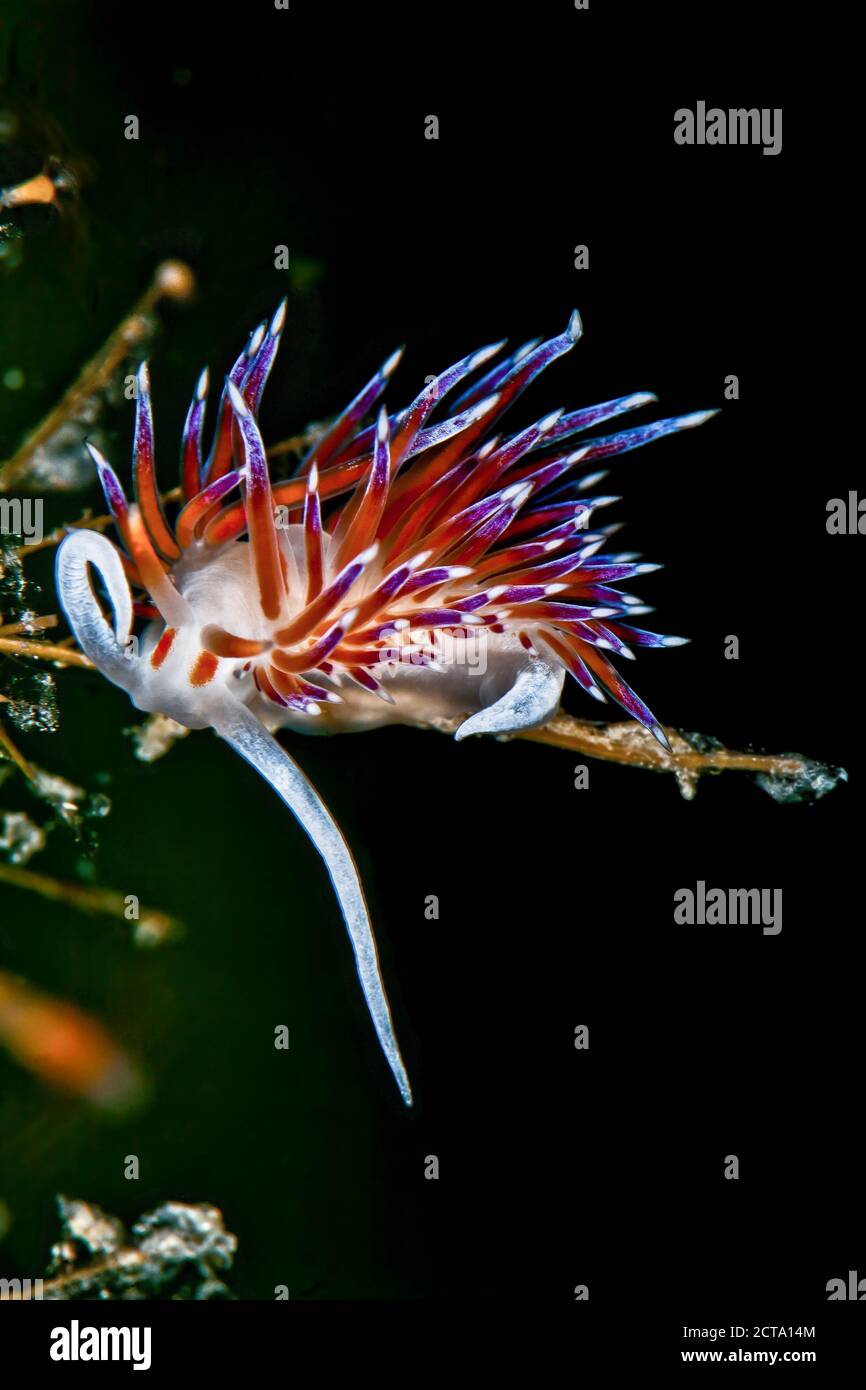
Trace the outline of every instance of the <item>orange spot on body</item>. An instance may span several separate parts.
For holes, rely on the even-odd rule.
[[[168,626],[161,636],[150,658],[152,667],[157,670],[163,663],[170,650],[176,634],[176,630]]]
[[[210,652],[202,651],[196,659],[191,670],[189,679],[191,685],[198,688],[207,684],[213,679],[219,664],[218,658]]]

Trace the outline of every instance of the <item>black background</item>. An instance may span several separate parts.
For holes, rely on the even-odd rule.
[[[208,299],[224,301],[222,356],[279,297],[266,272],[287,225],[280,181],[306,189],[306,250],[328,266],[311,319],[289,329],[273,429],[319,417],[343,401],[398,342],[409,344],[391,404],[410,399],[421,379],[481,343],[559,332],[577,304],[585,339],[521,401],[519,423],[642,388],[657,392],[659,415],[723,405],[709,425],[619,459],[603,489],[622,493],[620,542],[666,567],[634,585],[658,610],[649,625],[693,639],[686,649],[646,653],[626,675],[665,724],[718,736],[730,747],[796,752],[849,769],[853,782],[816,805],[778,805],[741,774],[702,782],[694,803],[683,802],[671,778],[591,763],[589,790],[573,789],[574,757],[528,744],[465,743],[397,730],[337,745],[292,745],[359,852],[419,1107],[402,1114],[357,1003],[357,1043],[369,1056],[369,1103],[385,1107],[387,1190],[375,1193],[380,1252],[400,1284],[401,1223],[410,1208],[420,1236],[406,1297],[564,1301],[589,1284],[584,1321],[630,1307],[678,1322],[814,1321],[825,1310],[826,1280],[866,1266],[862,1216],[862,959],[857,860],[848,842],[859,759],[855,562],[861,538],[827,536],[826,501],[857,487],[862,467],[834,430],[834,406],[847,397],[833,320],[846,289],[832,198],[843,199],[826,157],[831,135],[787,83],[780,12],[730,11],[704,31],[686,9],[636,19],[614,6],[450,7],[304,7],[282,14],[256,4],[237,10],[94,10],[87,49],[69,62],[106,70],[163,154],[160,214],[126,255],[142,272],[163,253],[187,256]],[[672,112],[701,98],[710,105],[784,107],[784,149],[676,147]],[[784,931],[675,926],[672,894],[701,878],[710,886],[783,888]],[[207,186],[218,174],[233,191],[201,227],[165,219],[165,188]],[[250,821],[266,813],[268,790],[248,787]],[[425,1154],[439,1156],[440,1181],[419,1182]],[[424,921],[424,898],[439,894],[440,921]],[[574,1051],[574,1027],[589,1025],[590,1051]],[[589,245],[590,270],[573,269],[574,246]],[[739,376],[740,400],[723,402],[724,378]],[[725,1155],[739,1155],[740,1180],[724,1180]],[[726,635],[740,637],[739,661],[723,659]],[[424,118],[439,116],[440,140],[424,140]],[[580,691],[569,691],[568,708],[590,715]],[[240,828],[243,854],[254,854],[255,834]],[[187,87],[172,78],[178,65],[194,73]]]

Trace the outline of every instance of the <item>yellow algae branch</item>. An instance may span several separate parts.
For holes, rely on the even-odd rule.
[[[158,266],[148,289],[94,357],[89,361],[58,403],[25,439],[11,459],[0,465],[0,493],[16,486],[26,486],[32,465],[38,455],[66,425],[85,416],[90,401],[108,387],[118,370],[134,349],[152,337],[154,329],[152,314],[158,303],[165,298],[182,301],[190,298],[196,288],[192,270],[181,261],[166,261]]]
[[[44,898],[62,903],[86,914],[107,916],[133,922],[135,942],[140,945],[158,945],[181,934],[181,926],[178,920],[159,910],[140,906],[135,895],[125,895],[116,890],[82,885],[58,879],[27,869],[0,863],[0,882],[35,893]]]
[[[831,768],[794,753],[771,755],[729,750],[715,739],[697,734],[685,734],[664,725],[671,748],[670,753],[642,726],[634,721],[607,723],[578,719],[562,711],[543,725],[502,737],[503,742],[515,737],[599,759],[661,772],[673,772],[684,798],[693,799],[701,774],[729,771],[743,771],[756,774],[760,786],[778,801],[796,801],[820,798],[848,777],[844,769]]]

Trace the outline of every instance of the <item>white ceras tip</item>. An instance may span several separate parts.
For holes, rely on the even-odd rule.
[[[401,346],[392,353],[387,359],[380,370],[380,375],[387,378],[392,375],[401,360],[405,350],[405,346]]]
[[[287,308],[287,298],[284,297],[274,314],[269,327],[269,335],[274,338],[281,333],[285,323]]]
[[[564,413],[564,407],[550,413],[538,422],[537,428],[540,433],[546,433],[557,423]]]
[[[417,553],[415,556],[409,558],[405,563],[405,567],[414,572],[422,567],[430,557],[433,552],[429,549]]]
[[[600,551],[606,542],[604,540],[600,540],[586,545],[580,553],[580,564],[592,557]]]
[[[585,475],[579,482],[578,487],[580,491],[585,491],[590,489],[607,476],[610,470],[606,469]]]
[[[676,426],[679,429],[686,429],[695,427],[704,423],[719,413],[719,408],[690,413],[677,419]]]
[[[251,335],[246,352],[247,358],[252,358],[258,351],[264,338],[268,326],[266,320],[260,323]]]
[[[539,336],[535,338],[528,340],[517,349],[513,356],[514,365],[522,360],[540,344],[542,340]]]
[[[236,414],[242,418],[246,418],[250,414],[249,409],[239,389],[231,379],[227,376],[226,381],[226,387],[229,399]]]
[[[501,394],[497,392],[492,394],[481,401],[468,412],[467,421],[471,423],[475,422],[494,409],[499,402]]]
[[[85,439],[84,444],[93,462],[100,473],[105,469],[112,471],[107,461],[98,448],[89,440]]]
[[[346,633],[351,630],[357,618],[359,608],[356,606],[341,613],[333,625],[331,631],[339,629]]]
[[[533,486],[532,482],[517,482],[504,489],[500,495],[502,502],[513,503],[518,506],[528,497],[532,490]]]
[[[470,372],[475,370],[498,353],[506,345],[507,339],[503,339],[498,342],[488,345],[480,349],[470,358],[467,369]]]
[[[366,549],[358,554],[353,563],[365,566],[371,562],[378,554],[380,547],[379,542],[377,541]]]

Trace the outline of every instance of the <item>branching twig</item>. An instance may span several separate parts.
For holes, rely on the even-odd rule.
[[[30,763],[16,746],[1,721],[0,723],[0,748],[19,769],[29,783],[36,785],[38,781],[36,771]]]
[[[56,528],[39,542],[20,547],[17,553],[22,560],[41,550],[53,547],[61,543],[71,529],[87,529],[103,531],[115,521],[109,513],[93,517],[87,511],[77,521],[65,524]],[[181,496],[181,487],[175,487],[160,494],[160,499],[163,504],[178,501]]]
[[[59,621],[56,615],[46,615],[38,617],[25,619],[0,626],[0,638],[22,633],[27,634],[37,630],[42,631],[57,626]]]
[[[56,644],[50,644],[18,638],[0,637],[0,651],[13,655],[26,656],[45,661],[57,662],[65,666],[72,666],[93,669],[93,664],[85,654],[77,649]]]
[[[25,439],[12,458],[0,465],[0,492],[6,491],[14,485],[21,482],[36,451],[50,440],[65,423],[80,417],[90,399],[104,390],[133,348],[144,340],[152,330],[148,318],[160,300],[166,297],[183,300],[189,297],[194,287],[194,278],[189,268],[181,262],[167,261],[158,266],[150,286],[95,356],[89,361],[58,403]]]
[[[700,775],[730,770],[751,772],[789,788],[792,799],[798,799],[796,793],[821,795],[847,776],[842,770],[825,768],[797,754],[771,755],[730,751],[714,740],[698,735],[685,735],[671,728],[664,728],[673,751],[669,753],[638,723],[631,721],[608,724],[585,720],[560,712],[545,724],[505,738],[517,737],[591,757],[675,775],[683,796],[690,800],[694,795]],[[773,789],[765,782],[761,783],[769,790]]]
[[[74,1269],[51,1279],[42,1281],[38,1296],[42,1299],[60,1297],[73,1298],[78,1291],[89,1288],[93,1281],[99,1282],[105,1275],[121,1269],[126,1273],[145,1265],[146,1257],[140,1252],[132,1248],[125,1248],[114,1255],[78,1269]],[[0,1294],[0,1301],[32,1301],[38,1298],[30,1280],[31,1287],[9,1288]]]

